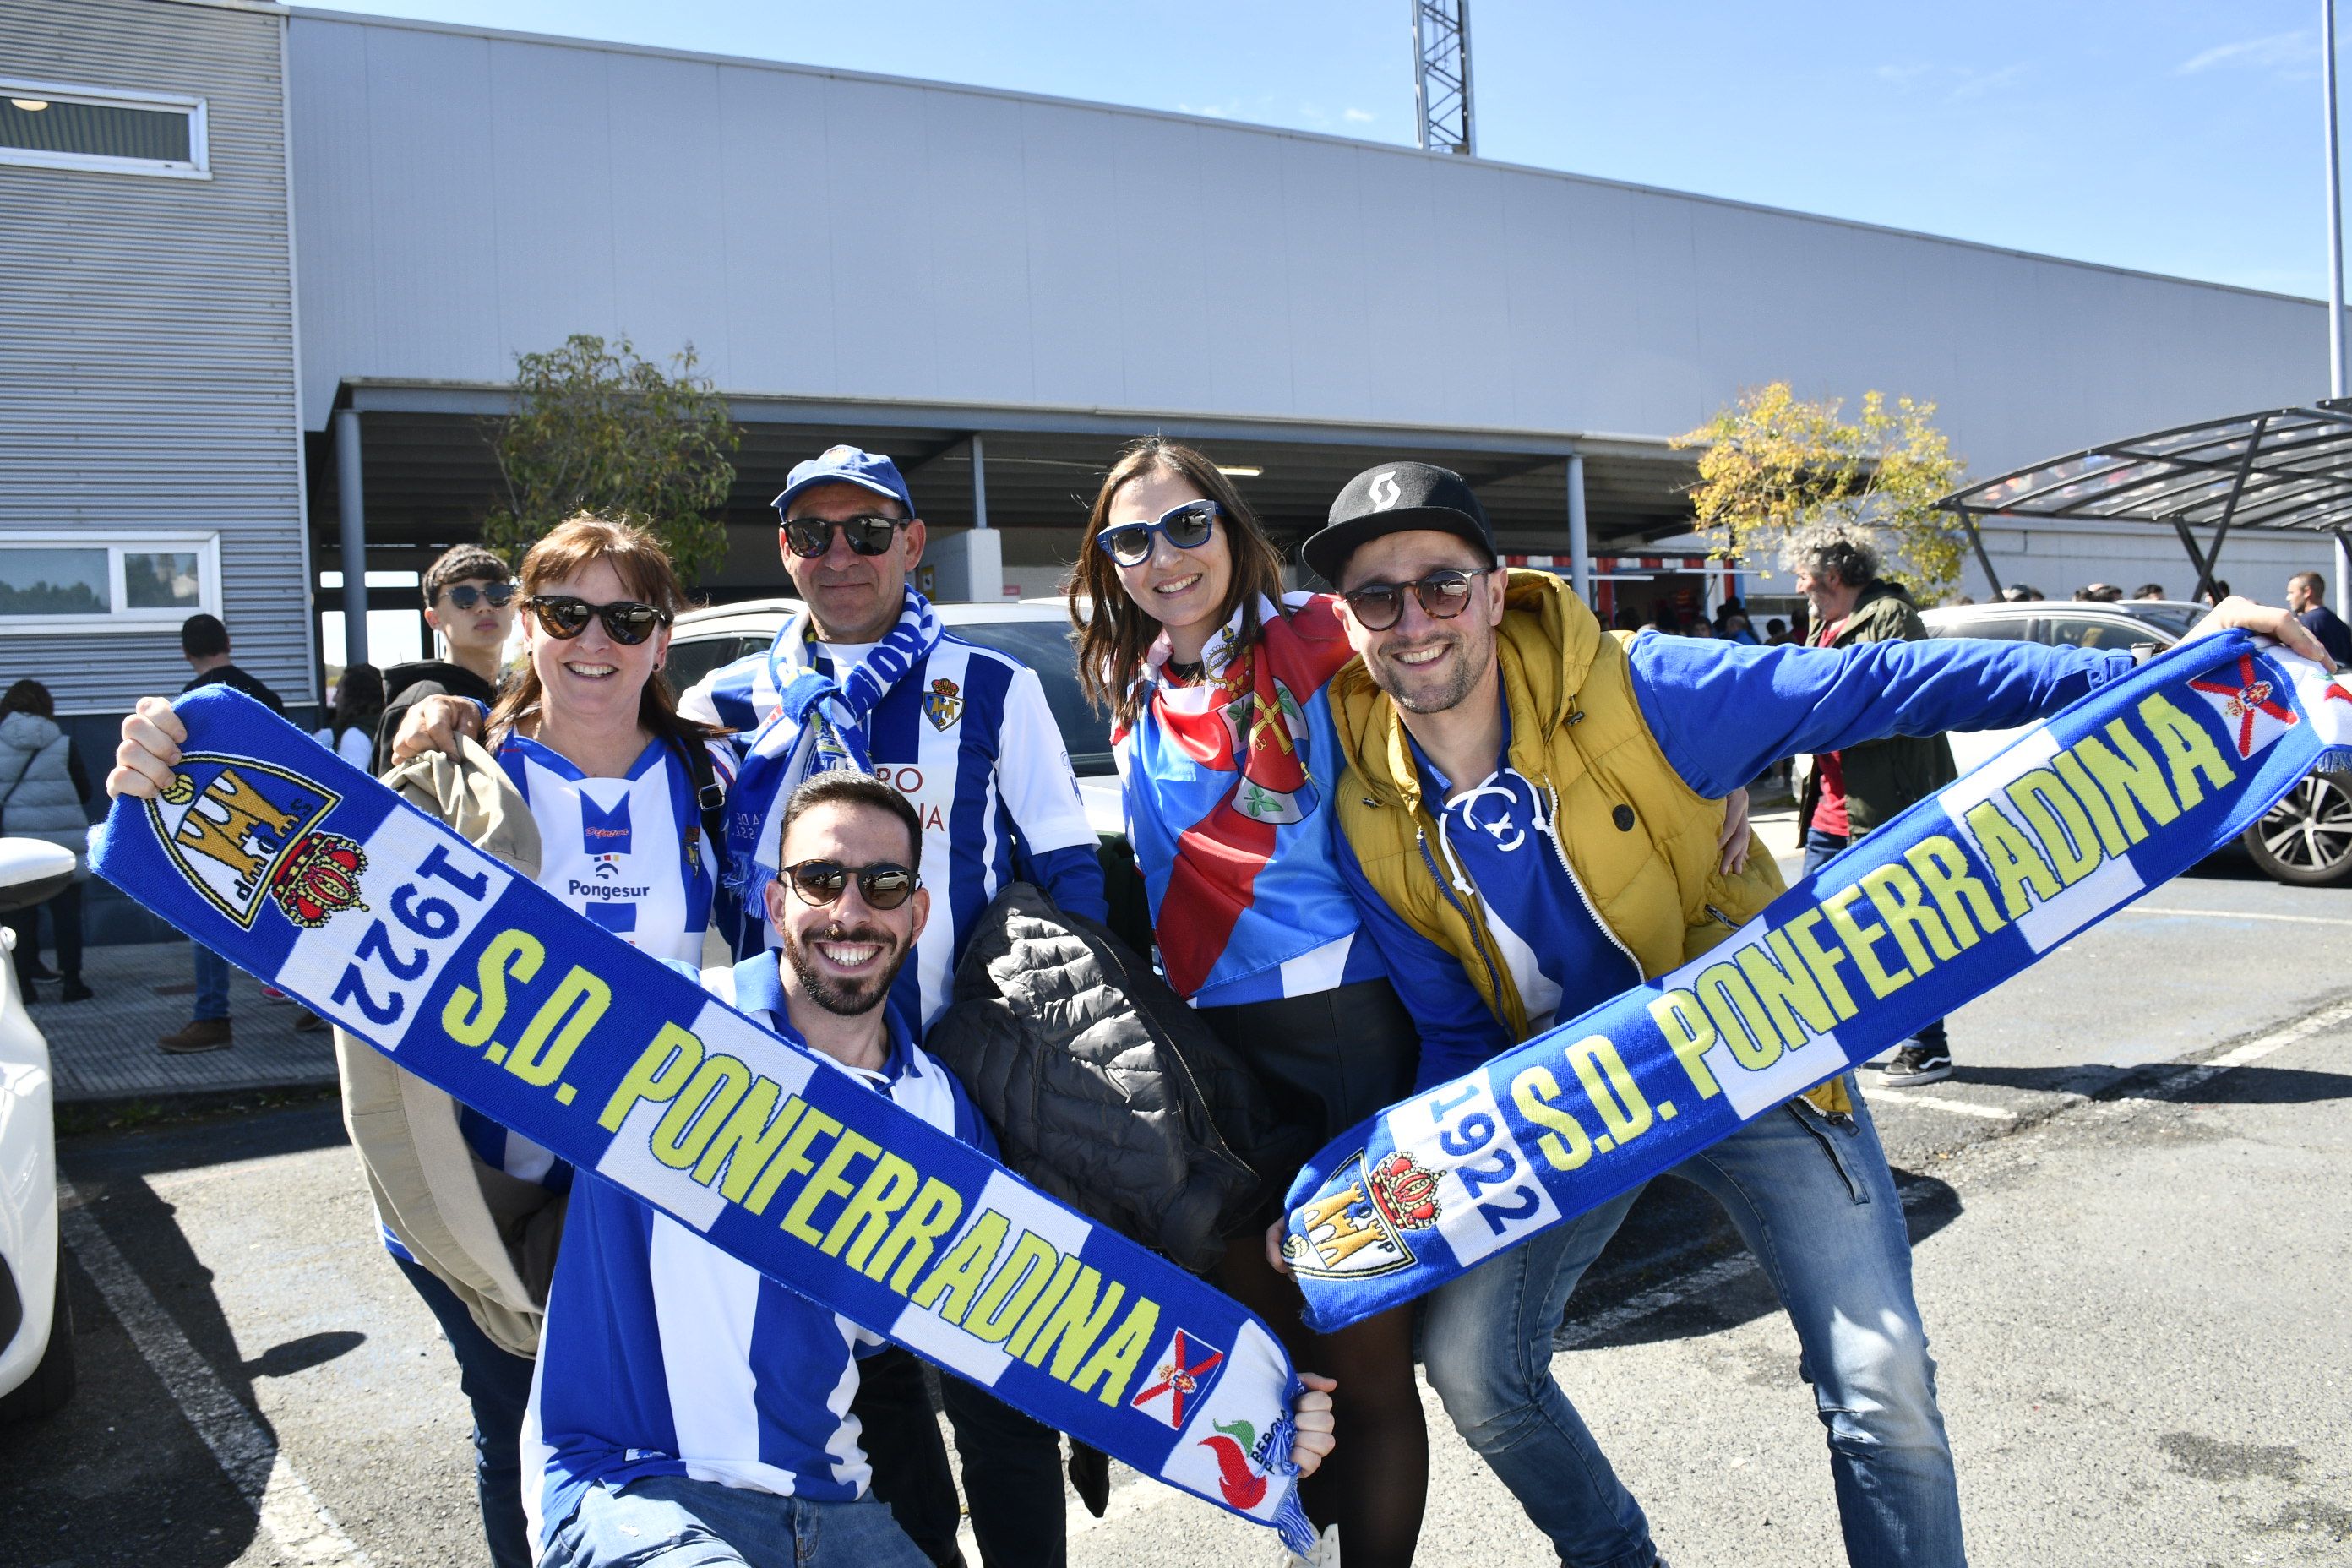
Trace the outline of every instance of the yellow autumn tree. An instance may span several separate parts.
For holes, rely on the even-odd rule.
[[[1785,381],[1747,392],[1702,426],[1675,438],[1675,447],[1700,449],[1698,481],[1690,489],[1699,531],[1714,556],[1738,564],[1769,562],[1788,531],[1834,519],[1867,528],[1876,536],[1892,574],[1906,582],[1921,605],[1935,604],[1957,587],[1965,556],[1964,534],[1957,520],[1933,504],[1958,486],[1965,467],[1933,424],[1936,404],[1868,391],[1854,419],[1844,419],[1842,400],[1810,402],[1797,398]]]

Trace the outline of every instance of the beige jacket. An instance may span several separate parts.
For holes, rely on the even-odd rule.
[[[567,1204],[564,1195],[494,1169],[476,1157],[459,1131],[457,1103],[449,1095],[395,1066],[388,1057],[338,1029],[335,1037],[347,1126],[381,1220],[415,1259],[454,1290],[488,1337],[511,1353],[534,1357]],[[382,782],[521,876],[536,879],[541,856],[538,830],[525,803],[486,749],[467,740],[458,760],[428,752],[390,772]]]

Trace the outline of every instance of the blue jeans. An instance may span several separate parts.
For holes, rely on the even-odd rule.
[[[640,1480],[616,1491],[600,1484],[587,1490],[575,1512],[551,1534],[539,1568],[929,1568],[928,1562],[895,1522],[887,1508],[869,1497],[848,1502],[822,1502],[670,1476]]]
[[[203,1021],[227,1018],[231,966],[227,961],[199,942],[192,942],[195,987],[194,1019]]]
[[[1803,842],[1804,858],[1801,875],[1809,877],[1849,846],[1851,840],[1848,836],[1829,834],[1808,828]],[[1949,1054],[1945,1021],[1939,1018],[1922,1024],[1910,1038],[1898,1044],[1896,1050],[1915,1044],[1937,1053]]]
[[[429,1270],[395,1254],[393,1258],[437,1321],[460,1368],[461,1385],[474,1414],[478,1498],[488,1555],[495,1568],[530,1568],[529,1533],[522,1499],[520,1434],[533,1377],[534,1361],[505,1350],[483,1331],[454,1291]]]
[[[1670,1172],[1714,1195],[1737,1225],[1794,1324],[1828,1442],[1848,1562],[1857,1568],[1940,1568],[1964,1563],[1955,1473],[1935,1394],[1935,1371],[1912,1290],[1909,1241],[1901,1207],[1868,1111],[1857,1097],[1852,1118],[1827,1119],[1801,1099],[1776,1109]],[[1551,1374],[1552,1336],[1576,1283],[1615,1232],[1634,1199],[1629,1193],[1482,1265],[1432,1295],[1424,1331],[1425,1370],[1459,1432],[1511,1490],[1567,1563],[1581,1568],[1646,1568],[1657,1560],[1644,1517]]]

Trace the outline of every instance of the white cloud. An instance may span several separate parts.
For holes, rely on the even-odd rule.
[[[1989,72],[1964,71],[1964,79],[1949,94],[1950,102],[1968,101],[2016,87],[2031,70],[2031,61],[2018,61]]]
[[[1180,101],[1177,106],[1178,112],[1218,119],[1232,119],[1239,113],[1240,106],[1237,100],[1229,100],[1223,103],[1202,104],[1192,104]]]
[[[1897,86],[1906,85],[1935,69],[1932,66],[1921,64],[1906,65],[1885,64],[1875,68],[1874,75],[1882,81]]]
[[[2197,74],[2218,67],[2245,67],[2266,69],[2306,65],[2317,52],[2315,38],[2306,31],[2297,30],[2233,42],[2207,49],[2177,67],[2175,75]]]
[[[1343,110],[1343,119],[1349,122],[1360,124],[1372,122],[1377,117],[1370,111],[1350,107]]]

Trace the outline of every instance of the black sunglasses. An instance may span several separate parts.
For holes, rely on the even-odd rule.
[[[446,600],[460,612],[471,612],[478,603],[486,602],[494,608],[502,608],[509,605],[515,597],[518,589],[512,581],[478,585],[467,583],[445,590]]]
[[[645,643],[657,626],[670,623],[670,613],[649,605],[627,600],[594,605],[578,597],[564,595],[535,595],[523,601],[548,637],[567,641],[583,634],[592,617],[600,619],[612,640],[625,647]]]
[[[897,863],[882,862],[855,868],[826,860],[807,860],[782,868],[801,901],[821,909],[839,901],[852,876],[856,880],[862,899],[872,910],[891,910],[903,905],[920,884],[917,873]]]
[[[1440,570],[1416,581],[1403,584],[1377,583],[1340,595],[1356,620],[1367,630],[1381,631],[1392,627],[1402,618],[1404,595],[1410,590],[1426,616],[1435,619],[1450,619],[1459,616],[1469,602],[1472,580],[1493,573],[1497,567]]]
[[[782,525],[787,546],[794,555],[806,559],[819,558],[829,550],[834,531],[838,530],[846,537],[852,552],[867,558],[882,555],[891,547],[897,531],[909,521],[874,515],[836,521],[813,517],[786,520]]]
[[[1101,531],[1096,542],[1120,566],[1141,565],[1152,553],[1152,536],[1157,532],[1177,550],[1192,551],[1205,545],[1213,535],[1214,522],[1223,512],[1218,502],[1209,500],[1198,500],[1179,504],[1153,521],[1128,523]]]

